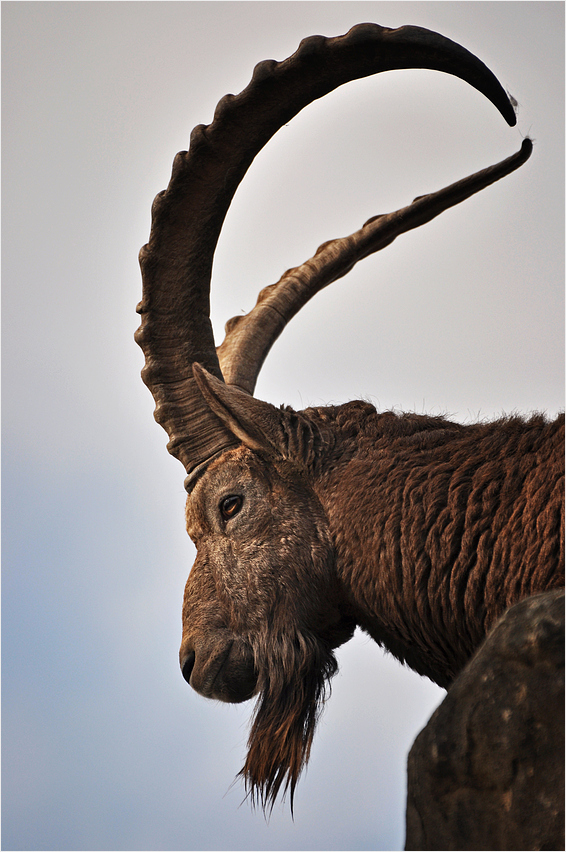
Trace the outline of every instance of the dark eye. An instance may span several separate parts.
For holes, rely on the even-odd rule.
[[[237,515],[241,508],[243,503],[243,498],[238,495],[231,495],[224,498],[220,503],[220,509],[223,519],[227,521]]]

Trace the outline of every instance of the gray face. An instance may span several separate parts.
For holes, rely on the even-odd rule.
[[[267,465],[258,453],[243,447],[229,451],[213,463],[198,482],[186,505],[187,529],[197,548],[197,557],[186,586],[183,610],[183,636],[180,655],[184,675],[193,687],[205,696],[233,702],[245,700],[261,688],[262,675],[275,648],[289,643],[300,648],[303,637],[313,637],[334,648],[352,633],[342,636],[333,547],[325,514],[305,474],[291,462],[271,459]]]

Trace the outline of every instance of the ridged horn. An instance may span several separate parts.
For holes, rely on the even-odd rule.
[[[331,240],[321,245],[314,256],[299,266],[285,272],[278,282],[268,286],[260,292],[256,305],[247,315],[234,317],[226,323],[226,338],[217,350],[222,373],[226,382],[252,394],[262,365],[270,349],[290,319],[320,290],[347,274],[357,262],[391,244],[399,235],[422,225],[520,167],[532,154],[532,141],[526,137],[517,153],[496,164],[471,175],[441,190],[415,199],[411,204],[392,213],[371,218],[359,230],[347,237]]]
[[[255,156],[278,129],[293,118],[303,107],[349,81],[392,69],[423,68],[442,71],[462,78],[490,99],[511,126],[516,122],[513,105],[492,72],[475,56],[455,42],[423,28],[407,26],[392,30],[373,24],[360,24],[341,37],[329,38],[314,36],[303,40],[295,54],[281,62],[265,61],[256,66],[250,84],[237,96],[227,95],[218,103],[212,124],[196,126],[191,135],[190,150],[176,155],[169,187],[154,199],[149,243],[139,252],[144,294],[138,308],[142,322],[135,336],[147,359],[141,376],[156,400],[155,417],[169,435],[168,450],[183,463],[188,474],[225,448],[239,443],[207,407],[193,378],[192,365],[198,362],[219,379],[223,378],[215,348],[210,318],[209,293],[213,256],[224,219],[234,193]]]

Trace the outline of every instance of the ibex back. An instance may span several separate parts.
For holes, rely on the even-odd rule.
[[[155,417],[169,434],[168,450],[186,466],[187,528],[199,551],[185,590],[181,663],[184,677],[202,695],[235,703],[258,696],[243,775],[253,798],[271,806],[281,788],[292,794],[308,755],[327,683],[337,668],[333,650],[350,638],[358,624],[403,662],[447,688],[483,640],[491,625],[510,605],[534,593],[563,586],[563,417],[548,423],[543,416],[515,417],[465,426],[437,417],[377,411],[365,402],[297,411],[273,406],[252,396],[261,364],[288,320],[320,289],[347,273],[357,262],[524,164],[533,147],[527,138],[517,154],[391,214],[373,218],[351,236],[323,244],[315,256],[263,291],[251,313],[227,322],[225,341],[216,350],[209,317],[209,291],[213,254],[232,196],[254,157],[274,133],[306,105],[345,82],[385,70],[410,67],[436,69],[462,78],[490,99],[511,126],[516,123],[513,105],[492,73],[473,55],[447,38],[415,26],[392,30],[364,23],[340,38],[307,38],[289,60],[259,63],[249,86],[237,96],[226,96],[218,105],[212,125],[194,128],[189,152],[177,154],[169,187],[155,199],[150,240],[140,254],[144,286],[138,342],[147,356],[143,376],[156,401]]]

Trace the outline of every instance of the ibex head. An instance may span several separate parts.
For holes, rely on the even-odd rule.
[[[189,151],[177,154],[169,187],[154,200],[151,238],[140,254],[144,285],[143,299],[138,308],[143,320],[135,338],[147,357],[142,377],[156,400],[155,417],[169,434],[168,448],[186,467],[187,529],[199,551],[185,590],[181,663],[185,679],[205,696],[235,703],[259,696],[243,774],[254,798],[271,805],[281,787],[292,793],[308,755],[326,683],[337,668],[332,650],[352,636],[357,617],[346,596],[336,556],[337,534],[332,528],[332,488],[321,498],[321,461],[331,465],[334,431],[326,425],[326,414],[279,409],[252,397],[259,370],[273,342],[293,315],[319,290],[348,272],[356,262],[517,168],[530,156],[531,143],[526,139],[519,154],[391,214],[374,218],[351,236],[325,243],[311,260],[285,273],[278,283],[263,290],[252,312],[227,322],[225,342],[216,350],[209,315],[209,289],[214,250],[233,194],[255,156],[276,131],[309,103],[348,81],[395,68],[432,68],[461,77],[489,98],[511,126],[515,124],[514,107],[493,74],[473,55],[447,38],[417,27],[385,28],[366,23],[337,38],[309,37],[294,55],[282,62],[263,61],[256,67],[250,85],[237,96],[228,95],[219,102],[212,125],[195,127]]]

